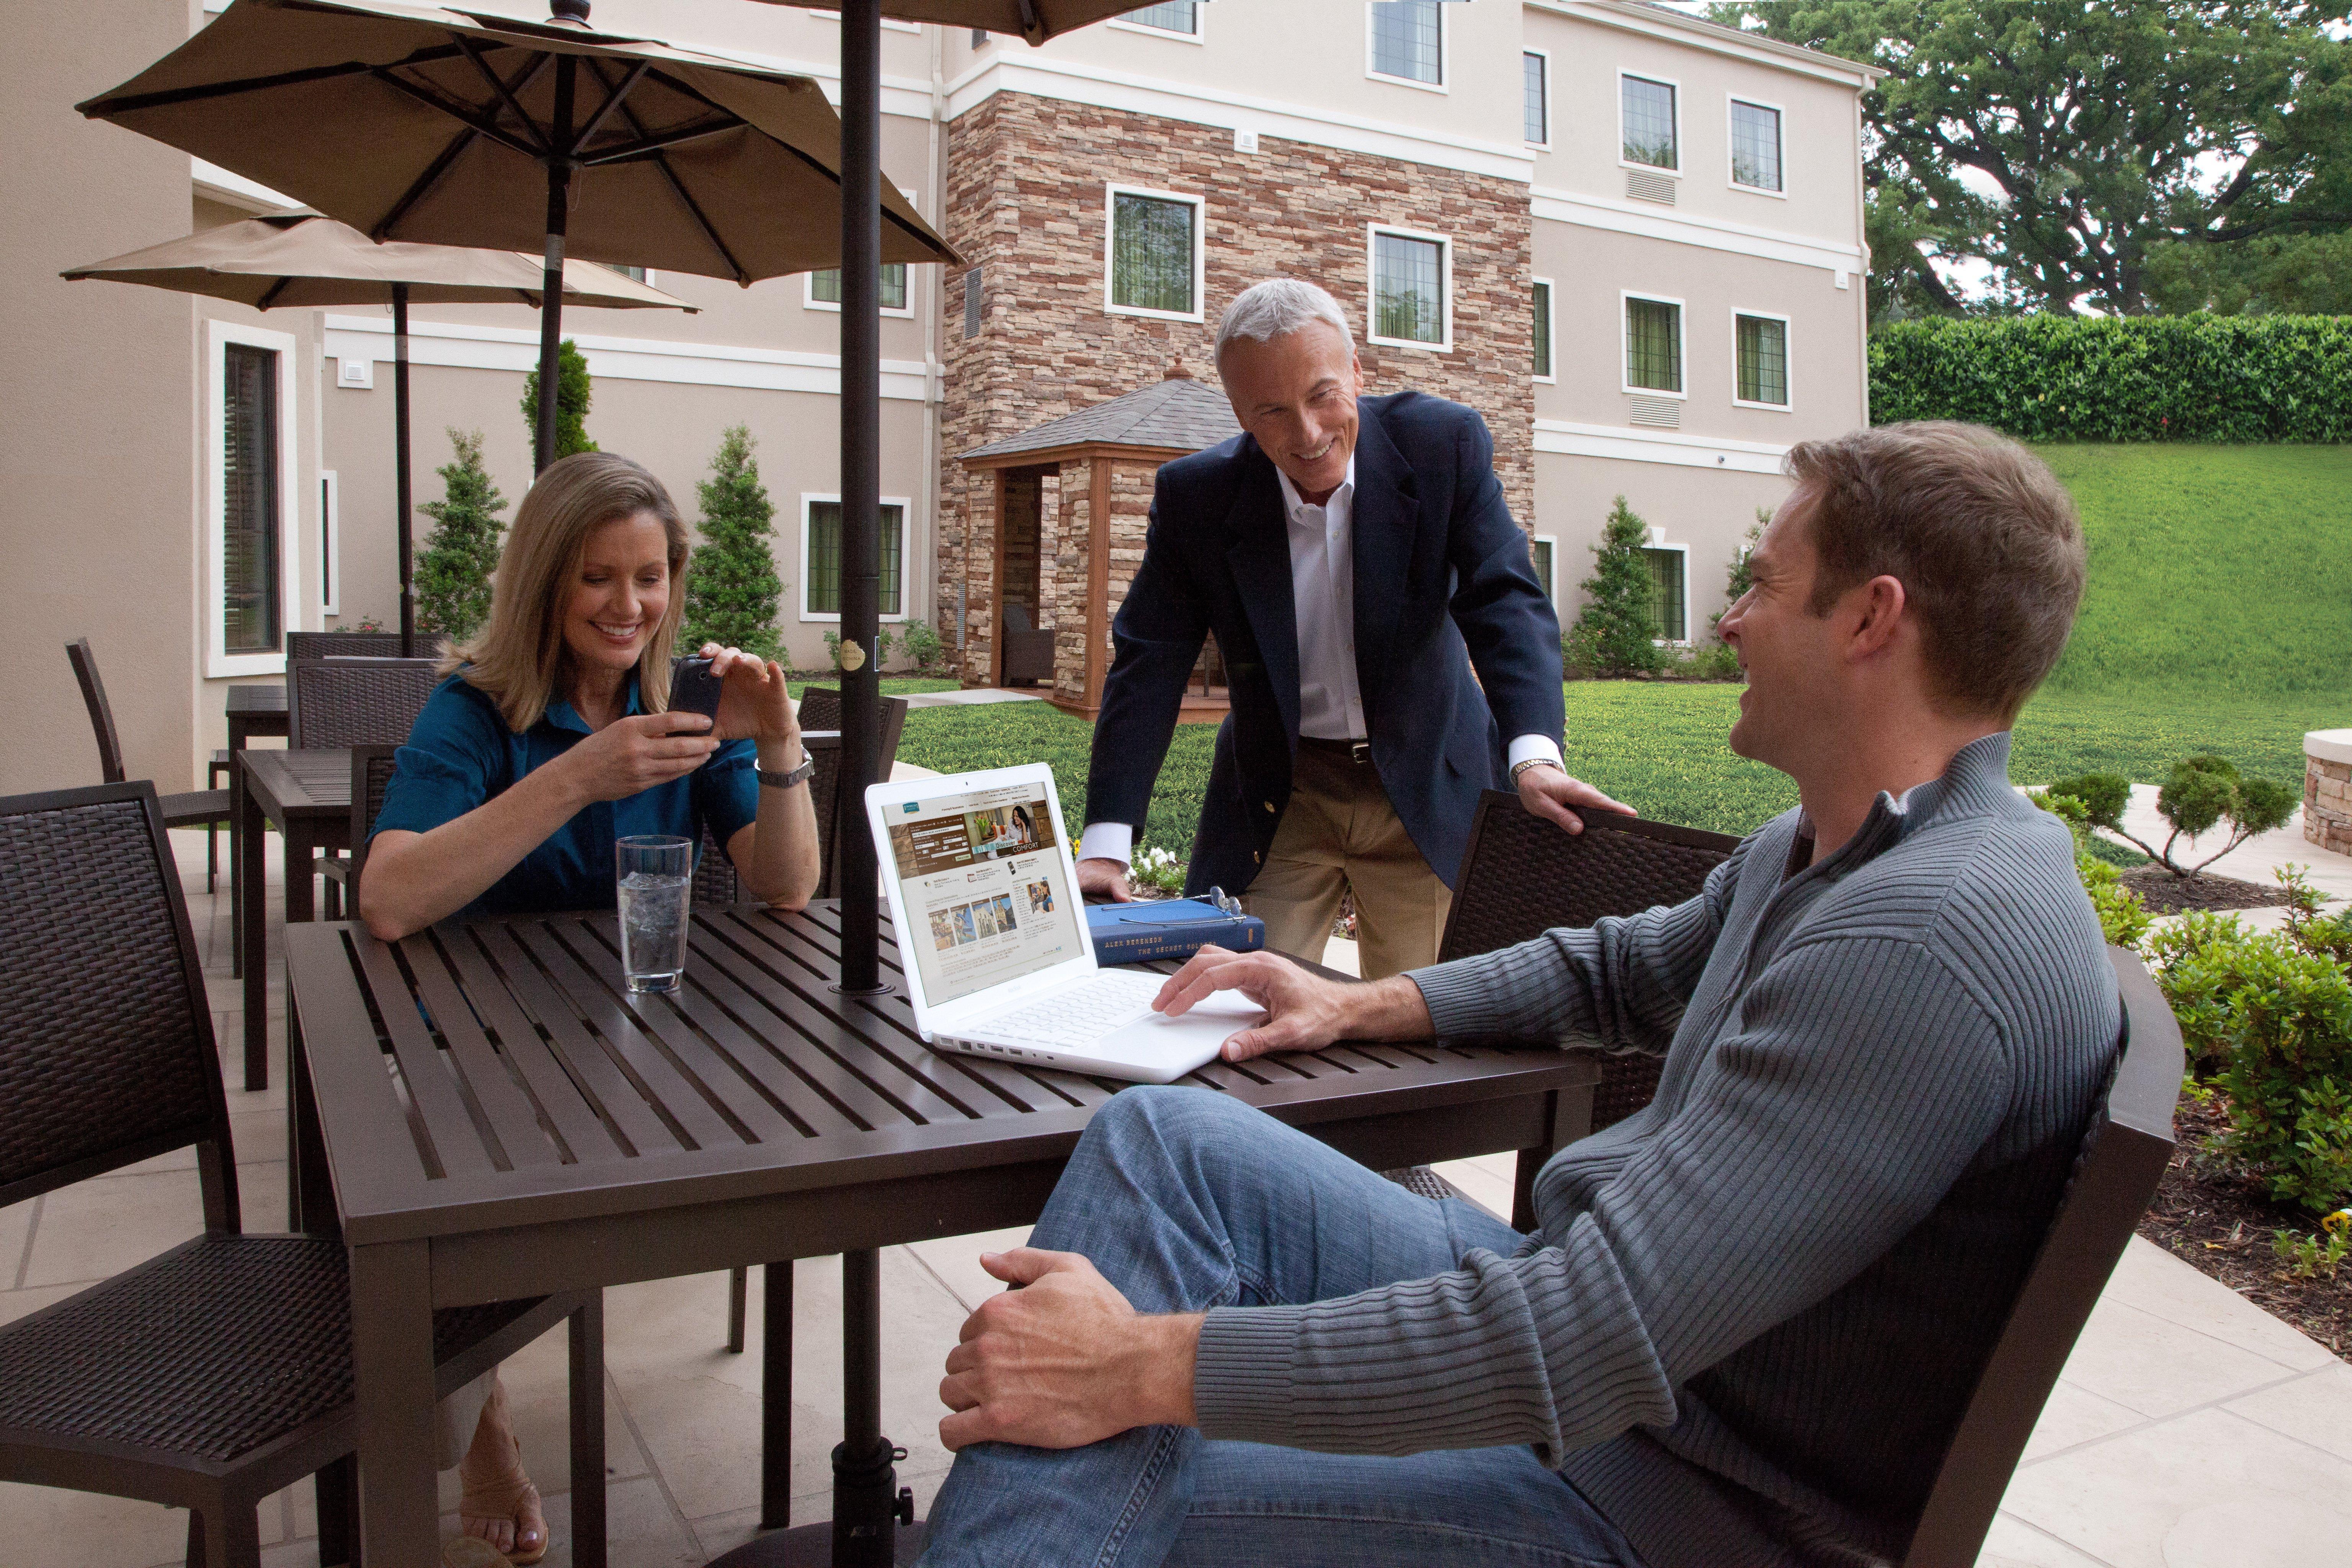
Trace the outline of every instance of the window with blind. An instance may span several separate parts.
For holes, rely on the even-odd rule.
[[[1554,558],[1556,540],[1549,536],[1537,536],[1531,542],[1533,563],[1538,579],[1548,600],[1555,600]]]
[[[1199,31],[1197,0],[1171,0],[1167,3],[1150,5],[1125,14],[1117,19],[1129,24],[1189,36],[1196,35]]]
[[[1734,184],[1753,189],[1776,193],[1783,191],[1781,133],[1781,112],[1777,109],[1734,99],[1730,102],[1731,177]]]
[[[1787,321],[1776,317],[1739,314],[1735,317],[1737,383],[1738,401],[1783,407],[1789,405]]]
[[[1201,312],[1196,284],[1199,258],[1199,202],[1171,195],[1140,193],[1113,189],[1110,193],[1108,258],[1108,306],[1118,310],[1197,318]]]
[[[280,590],[281,512],[278,482],[278,353],[246,344],[229,343],[223,348],[223,650],[229,654],[270,653],[281,647],[282,615]]]
[[[808,504],[804,547],[803,616],[807,619],[837,619],[841,614],[842,542],[842,506],[838,500],[811,500]],[[905,505],[898,502],[884,502],[879,507],[880,560],[878,598],[879,615],[887,619],[902,616]]]
[[[905,310],[908,309],[908,265],[885,263],[879,268],[878,294],[880,310]],[[840,306],[842,296],[842,271],[836,268],[811,273],[808,297],[810,302]]]
[[[1675,85],[1630,75],[1621,75],[1622,156],[1625,162],[1673,171],[1679,168]]]
[[[1523,53],[1524,140],[1530,144],[1549,144],[1548,79],[1548,58],[1542,54],[1530,51]]]
[[[1538,378],[1551,378],[1554,374],[1553,365],[1551,306],[1552,286],[1549,281],[1538,279],[1533,283],[1531,298],[1533,335],[1532,353],[1533,373]]]
[[[633,266],[605,263],[598,263],[607,269],[641,283],[646,280],[646,268],[641,266]]]
[[[1432,86],[1443,85],[1443,6],[1439,0],[1370,0],[1370,70],[1374,74]]]
[[[1682,308],[1679,303],[1629,296],[1625,299],[1626,389],[1683,394]]]
[[[1646,548],[1643,551],[1651,573],[1653,620],[1662,639],[1671,642],[1686,642],[1688,635],[1685,610],[1686,552],[1679,549]]]
[[[1375,340],[1442,345],[1447,342],[1444,241],[1429,237],[1376,230],[1372,233],[1372,335]]]

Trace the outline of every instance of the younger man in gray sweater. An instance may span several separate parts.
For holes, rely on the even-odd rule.
[[[1789,459],[1797,483],[1751,558],[1755,585],[1720,623],[1748,676],[1731,746],[1794,777],[1802,805],[1752,835],[1693,901],[1363,986],[1323,983],[1273,955],[1202,952],[1162,992],[1167,1012],[1238,988],[1272,1016],[1227,1045],[1231,1058],[1339,1040],[1505,1034],[1667,1047],[1655,1102],[1551,1159],[1534,1190],[1538,1229],[1524,1237],[1465,1205],[1417,1198],[1256,1111],[1199,1089],[1128,1090],[1097,1113],[1027,1247],[982,1260],[1019,1289],[982,1304],[948,1360],[941,1438],[961,1456],[934,1510],[926,1562],[1406,1563],[1504,1561],[1681,1568],[1874,1561],[1901,1555],[1961,1408],[2059,1196],[2116,1046],[2120,1007],[2063,825],[2018,798],[2006,781],[2009,723],[2061,653],[2084,583],[2083,542],[2063,489],[2023,448],[1972,426],[1915,424],[1799,446]]]

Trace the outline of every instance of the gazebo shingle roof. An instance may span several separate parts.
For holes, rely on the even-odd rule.
[[[1172,372],[1167,379],[961,454],[961,461],[1086,445],[1116,445],[1159,450],[1197,451],[1221,443],[1241,433],[1225,395],[1186,374]]]

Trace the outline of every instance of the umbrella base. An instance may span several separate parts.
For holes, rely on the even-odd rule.
[[[826,1521],[771,1532],[747,1542],[711,1561],[707,1568],[828,1568],[833,1563],[833,1525]],[[894,1531],[894,1563],[905,1568],[917,1561],[925,1533],[923,1524],[919,1521]]]

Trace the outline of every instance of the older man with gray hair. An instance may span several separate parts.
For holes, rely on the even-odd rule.
[[[1328,291],[1304,281],[1276,278],[1246,289],[1223,313],[1216,341],[1217,369],[1244,435],[1159,470],[1146,552],[1112,627],[1116,652],[1095,734],[1078,879],[1085,891],[1127,899],[1127,863],[1205,637],[1214,632],[1227,674],[1232,712],[1220,734],[1188,876],[1188,891],[1240,891],[1275,948],[1318,959],[1344,894],[1353,892],[1365,977],[1389,976],[1433,960],[1479,793],[1508,776],[1529,810],[1578,830],[1573,807],[1625,808],[1566,774],[1559,745],[1563,715],[1558,623],[1493,469],[1491,437],[1475,410],[1413,391],[1367,398],[1348,319]]]

